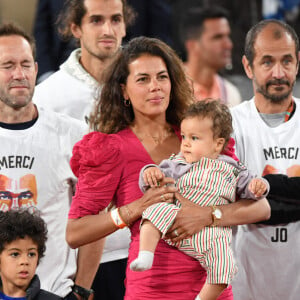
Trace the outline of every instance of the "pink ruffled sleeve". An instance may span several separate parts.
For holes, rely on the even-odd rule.
[[[70,162],[72,170],[78,178],[75,195],[74,195],[69,213],[69,218],[78,218],[86,215],[97,214],[106,207],[112,201],[120,180],[123,166],[123,161],[120,155],[122,145],[118,136],[105,134],[98,132],[93,132],[84,136],[82,140],[75,144],[73,151],[73,155]]]

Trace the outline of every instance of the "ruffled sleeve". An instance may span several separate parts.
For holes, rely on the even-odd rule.
[[[226,155],[232,158],[236,161],[239,161],[238,157],[235,154],[235,140],[231,137],[228,142],[227,146],[226,147],[222,152],[223,155]]]
[[[73,151],[73,155],[70,162],[72,170],[78,178],[75,195],[73,198],[69,214],[69,218],[78,218],[86,215],[97,214],[99,211],[104,209],[112,201],[121,177],[123,165],[123,161],[121,157],[121,150],[122,144],[118,135],[112,134],[105,134],[98,132],[93,132],[86,135],[82,140],[75,144]]]

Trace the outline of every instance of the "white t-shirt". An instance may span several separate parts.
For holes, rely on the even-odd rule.
[[[254,224],[238,226],[233,238],[233,248],[238,266],[238,272],[232,283],[234,300],[270,300],[279,299],[292,300],[299,299],[300,291],[300,261],[299,257],[300,249],[300,221],[276,226]],[[236,143],[236,153],[240,160],[245,163],[248,168],[259,175],[270,173],[270,169],[279,173],[288,174],[295,168],[300,167],[300,100],[294,98],[296,105],[296,109],[291,119],[274,128],[269,127],[261,118],[255,106],[254,99],[245,102],[231,109],[233,118],[234,136]]]
[[[76,251],[69,248],[65,239],[65,233],[68,214],[72,197],[72,192],[76,183],[76,179],[70,167],[69,162],[71,157],[73,145],[80,140],[87,130],[87,126],[82,122],[54,112],[39,109],[39,116],[36,122],[32,127],[22,130],[12,130],[0,128],[1,147],[0,152],[0,182],[1,190],[0,209],[4,211],[11,209],[9,199],[14,199],[14,206],[36,206],[41,212],[41,217],[45,220],[48,230],[48,240],[46,244],[46,252],[39,265],[37,270],[41,283],[41,288],[52,292],[62,297],[66,296],[71,290],[76,269]]]

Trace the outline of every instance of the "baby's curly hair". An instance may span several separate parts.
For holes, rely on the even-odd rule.
[[[36,242],[38,249],[38,263],[44,255],[46,248],[45,244],[47,239],[47,227],[44,221],[40,216],[40,212],[36,208],[32,209],[23,209],[11,210],[6,212],[0,211],[0,252],[1,254],[6,245],[16,240],[21,239],[28,237],[32,239],[35,244]]]
[[[226,105],[220,102],[220,99],[205,98],[201,101],[191,104],[186,111],[184,115],[184,119],[197,117],[201,119],[208,118],[212,119],[213,123],[213,127],[212,127],[214,138],[225,138],[225,143],[223,149],[224,150],[231,136],[233,130],[232,123],[232,117],[230,111]]]

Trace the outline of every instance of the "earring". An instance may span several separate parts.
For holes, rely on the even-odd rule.
[[[127,107],[129,107],[131,104],[130,100],[128,99],[124,99],[124,105]]]

